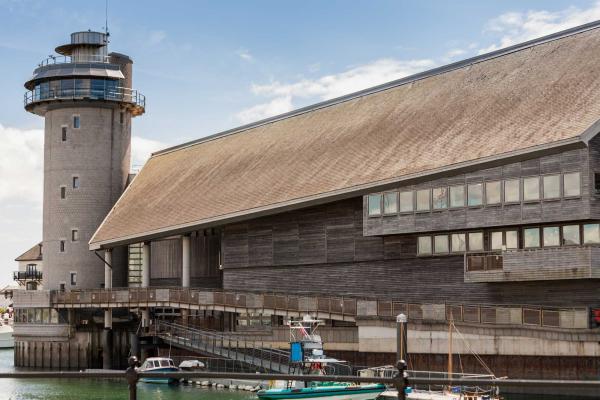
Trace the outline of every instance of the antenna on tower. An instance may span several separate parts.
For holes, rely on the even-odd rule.
[[[108,0],[105,0],[105,33],[107,37],[110,35],[108,28]]]

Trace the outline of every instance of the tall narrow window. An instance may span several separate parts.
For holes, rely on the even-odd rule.
[[[369,195],[368,198],[368,215],[371,216],[376,216],[381,215],[381,200],[382,196],[379,194],[375,194],[373,195]]]
[[[479,206],[483,204],[483,184],[479,183],[475,184],[468,184],[467,189],[468,206]]]
[[[547,175],[543,177],[543,195],[544,199],[553,199],[560,198],[560,175]]]
[[[432,252],[432,241],[430,236],[420,236],[422,237],[418,237],[418,254],[431,254]]]
[[[60,195],[61,199],[65,199],[66,197],[66,188],[65,186],[61,186],[60,189]]]
[[[448,253],[449,251],[448,235],[437,235],[435,236],[434,237],[434,252],[437,253]]]
[[[466,235],[463,233],[458,233],[456,234],[452,234],[451,237],[451,246],[452,252],[464,252],[466,249]]]
[[[120,114],[120,124],[123,124],[125,121],[125,112],[121,111]]]
[[[518,232],[516,231],[506,231],[505,234],[505,239],[506,237],[505,244],[507,249],[518,249],[519,245],[518,240]]]
[[[520,183],[519,179],[513,179],[509,180],[504,180],[504,203],[516,203],[520,202]]]
[[[555,226],[557,227],[544,227],[543,230],[543,243],[544,247],[550,247],[559,246],[560,244],[560,231],[559,227]]]
[[[580,245],[580,229],[579,225],[566,225],[562,227],[563,236],[562,234],[562,245]]]
[[[430,196],[431,192],[428,188],[424,190],[418,190],[416,195],[417,199],[417,208],[416,206],[417,211],[429,211],[431,207],[430,202],[431,194]]]
[[[565,173],[563,176],[563,195],[566,197],[576,197],[581,195],[581,181],[579,172],[574,172],[572,173]]]
[[[60,240],[59,245],[59,251],[61,252],[65,252],[65,242],[64,240]]]
[[[67,128],[66,126],[62,126],[61,131],[61,138],[62,142],[66,142],[67,140]]]
[[[79,178],[80,177],[73,177],[72,182],[72,188],[74,189],[78,189],[80,185]]]
[[[446,209],[448,206],[448,189],[447,187],[443,187],[441,188],[434,188],[432,192],[433,200],[433,209]]]
[[[523,230],[524,234],[524,247],[527,248],[535,248],[540,247],[540,233],[539,228],[527,228]]]
[[[67,285],[63,282],[61,282],[59,286],[60,289],[58,289],[62,292],[66,291],[65,290],[65,286]]]
[[[72,229],[71,234],[71,241],[75,242],[79,240],[79,233],[77,229]]]
[[[398,192],[390,192],[384,194],[384,214],[394,214],[398,212]]]
[[[80,116],[76,115],[74,116],[73,117],[73,128],[78,129],[80,128]]]
[[[71,286],[75,286],[77,283],[77,273],[75,272],[71,272],[70,275],[70,282]]]
[[[412,191],[407,191],[405,192],[400,192],[400,212],[413,212],[414,210],[414,192]]]
[[[529,177],[523,179],[523,201],[534,201],[540,199],[539,177]]]
[[[486,205],[492,205],[501,203],[501,181],[495,181],[493,182],[486,182],[485,186],[486,200]]]
[[[458,186],[454,186],[450,187],[450,207],[453,208],[460,207],[464,207],[465,205],[465,192],[464,185],[460,185]]]
[[[469,251],[483,251],[484,249],[483,237],[483,233],[481,232],[470,232],[468,235],[468,243]]]
[[[504,244],[503,243],[503,232],[501,231],[496,231],[491,233],[491,250],[502,250]]]

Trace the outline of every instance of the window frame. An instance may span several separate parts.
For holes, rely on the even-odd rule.
[[[73,129],[80,129],[81,127],[81,115],[79,114],[74,114],[73,113],[71,121],[73,123],[71,124]]]
[[[582,235],[582,239],[581,243],[584,245],[600,245],[600,239],[598,242],[594,243],[586,243],[585,236],[585,226],[588,225],[597,225],[598,227],[598,231],[600,232],[600,223],[598,222],[593,222],[591,223],[582,223],[581,225]],[[599,234],[600,237],[600,233]]]
[[[485,199],[484,198],[485,194],[484,187],[485,186],[483,181],[479,182],[466,183],[466,203],[468,208],[479,208],[484,207],[484,203]],[[471,205],[469,200],[470,198],[470,193],[469,188],[472,186],[480,186],[481,190],[481,200],[480,204],[475,205]]]
[[[486,181],[484,184],[484,202],[486,207],[489,206],[501,206],[503,202],[503,180],[499,180]],[[499,186],[499,198],[498,202],[493,203],[489,203],[488,200],[488,186],[489,184],[493,184],[498,182]]]
[[[581,171],[568,171],[562,173],[561,187],[562,191],[562,197],[566,199],[568,199],[581,198],[582,188],[582,176]],[[579,176],[578,184],[579,194],[577,195],[567,195],[565,191],[565,176],[567,175],[571,175],[574,174],[578,174]]]
[[[567,247],[580,246],[582,245],[582,237],[583,239],[582,230],[582,224],[578,223],[580,224],[570,224],[564,225],[564,224],[560,226],[561,234],[561,246]],[[565,239],[564,230],[565,227],[574,227],[572,226],[577,227],[578,239],[578,243],[574,244],[569,244],[565,243]]]
[[[72,228],[71,231],[71,242],[78,242],[80,241],[80,237],[79,230],[78,228]]]
[[[437,255],[444,254],[450,254],[450,242],[449,235],[447,234],[436,234],[438,235],[433,235],[433,254]],[[441,252],[437,250],[437,243],[436,239],[439,237],[445,237],[446,239],[446,251]]]
[[[415,199],[416,203],[415,212],[418,213],[430,213],[432,210],[432,192],[431,188],[426,188],[428,189],[423,189],[415,190]],[[419,192],[427,192],[428,196],[428,208],[426,209],[419,209]]]
[[[455,233],[451,233],[449,234],[450,240],[450,253],[458,254],[461,253],[465,253],[468,251],[467,242],[467,233],[465,232],[459,232]],[[464,248],[463,250],[454,250],[454,239],[453,241],[454,236],[460,236],[458,235],[462,235],[463,238]]]
[[[77,286],[77,271],[70,271],[69,274],[69,280],[70,286]]]
[[[561,225],[547,225],[541,227],[541,247],[544,248],[556,248],[561,246],[562,240],[562,234]],[[545,243],[546,237],[545,230],[552,228],[557,228],[558,230],[558,244],[554,245],[546,245]]]
[[[542,199],[542,180],[540,175],[537,175],[533,176],[529,176],[523,177],[521,178],[522,184],[521,182],[522,190],[522,202],[525,203],[531,203],[540,202]],[[526,191],[525,190],[525,184],[526,180],[530,179],[534,179],[532,178],[537,178],[538,184],[538,195],[537,199],[526,199],[525,196]]]
[[[431,198],[432,202],[431,206],[433,211],[440,211],[447,210],[449,207],[449,187],[447,186],[438,186],[440,187],[435,187],[431,189]],[[436,190],[444,190],[446,191],[445,196],[445,206],[443,207],[436,207],[436,204],[434,192]]]
[[[524,250],[531,249],[539,249],[543,248],[543,241],[541,227],[539,226],[531,226],[529,227],[523,227],[523,234],[522,232],[523,238],[523,248]],[[534,230],[532,229],[537,229],[538,233],[538,245],[529,247],[526,244],[526,236],[525,231],[530,230]]]
[[[560,173],[554,173],[550,174],[546,174],[540,175],[541,181],[541,186],[540,190],[541,194],[541,200],[546,201],[553,201],[560,200],[562,197],[562,174]],[[546,188],[546,184],[545,179],[548,177],[554,177],[555,175],[558,179],[558,195],[555,197],[546,197],[546,193],[545,192]]]
[[[381,208],[382,215],[386,216],[390,216],[397,215],[399,211],[399,192],[397,191],[391,191],[387,192],[383,192],[382,195],[382,210]],[[385,208],[386,204],[386,196],[388,196],[389,195],[394,195],[396,202],[396,211],[391,212],[387,212]]]
[[[61,143],[65,143],[67,142],[68,134],[68,125],[61,125]]]
[[[429,256],[433,255],[434,248],[433,247],[433,243],[432,236],[430,235],[422,235],[417,237],[417,255],[420,256]],[[423,238],[427,238],[429,242],[429,251],[430,252],[426,253],[421,252],[421,239],[425,239]]]
[[[521,178],[515,177],[517,178],[507,178],[502,180],[502,186],[503,190],[502,199],[502,203],[510,205],[511,204],[521,204],[523,197],[522,195],[523,193],[522,183]],[[506,189],[507,184],[506,186],[507,181],[515,181],[517,182],[518,194],[518,199],[516,200],[507,200],[506,197],[507,192]]]
[[[398,199],[399,207],[398,205],[399,214],[413,214],[415,211],[416,207],[415,203],[416,199],[415,191],[413,190],[407,190],[403,191],[399,191],[398,194]],[[411,208],[412,209],[403,211],[402,209],[402,205],[406,203],[402,200],[402,194],[404,193],[410,193],[410,200]]]
[[[62,239],[59,239],[59,253],[65,253],[66,251],[66,240]]]
[[[66,198],[66,189],[67,189],[65,185],[61,185],[59,188],[60,192],[60,198],[61,200],[65,200]]]
[[[489,232],[489,250],[492,251],[503,251],[505,247],[505,235],[503,230],[493,230]],[[500,235],[501,242],[500,244],[500,248],[496,249],[493,246],[493,238],[494,234],[498,234],[499,233]]]
[[[72,185],[71,185],[73,190],[78,190],[80,187],[81,182],[79,176],[74,175],[73,177],[72,175]]]
[[[485,252],[485,236],[484,231],[482,231],[476,230],[478,231],[473,231],[467,232],[467,251],[471,253],[476,253]],[[471,249],[471,235],[473,235],[474,234],[480,234],[481,236],[481,242],[482,246],[481,249]]]
[[[448,209],[458,209],[465,208],[466,204],[466,186],[465,184],[461,184],[459,185],[451,185],[450,184],[448,193],[449,195]],[[462,205],[457,205],[459,206],[452,205],[452,197],[451,193],[453,188],[459,188],[459,186],[462,190]]]

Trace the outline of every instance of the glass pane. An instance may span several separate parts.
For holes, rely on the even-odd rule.
[[[466,235],[462,233],[458,233],[460,234],[453,234],[451,235],[451,239],[452,251],[455,252],[464,252],[466,249]]]
[[[384,196],[384,213],[389,214],[397,213],[398,211],[398,193],[396,192],[392,192],[390,193],[385,193]]]
[[[35,323],[40,324],[38,323],[42,323],[42,310],[40,308],[36,308],[35,311]]]
[[[434,188],[433,191],[433,208],[436,209],[444,209],[448,207],[448,188],[444,187],[442,188]]]
[[[434,247],[435,253],[447,253],[449,252],[449,248],[448,237],[447,235],[436,235],[434,238]]]
[[[491,237],[491,249],[494,250],[502,250],[503,242],[503,232],[492,232]]]
[[[570,225],[562,227],[563,233],[563,245],[580,245],[580,234],[579,225]]]
[[[539,177],[531,177],[523,179],[523,191],[524,191],[523,195],[524,201],[528,201],[539,200],[540,196],[539,189]]]
[[[513,180],[504,180],[504,202],[520,202],[520,182],[517,178]]]
[[[544,199],[560,198],[560,175],[548,175],[543,177],[543,191]]]
[[[482,205],[483,201],[483,184],[479,183],[480,184],[469,184],[467,188],[468,196],[468,206],[477,206]]]
[[[576,196],[580,196],[581,192],[580,186],[580,175],[579,171],[574,173],[566,173],[563,177],[564,181],[563,194],[565,197]]]
[[[468,234],[469,243],[469,251],[483,251],[484,247],[483,242],[483,233],[481,232],[472,232]]]
[[[369,195],[368,198],[368,215],[380,215],[381,213],[381,195],[377,194],[375,195]]]
[[[518,249],[518,232],[516,231],[507,231],[505,232],[506,242],[506,248],[509,249]]]
[[[57,310],[55,309],[51,309],[50,312],[50,323],[54,324],[58,324],[59,323],[59,319]]]
[[[560,236],[559,231],[560,233],[559,227],[544,227],[543,230],[543,243],[544,247],[559,246],[560,244]]]
[[[414,196],[413,191],[409,191],[405,192],[400,192],[400,211],[403,212],[410,212],[414,211]]]
[[[454,186],[450,187],[450,207],[464,207],[465,205],[465,194],[464,185],[459,185],[461,186]]]
[[[50,322],[49,319],[49,310],[48,308],[44,308],[42,311],[42,323],[47,324]]]
[[[501,181],[496,181],[494,182],[486,182],[486,204],[497,204],[501,203]]]
[[[584,244],[600,244],[600,224],[583,224],[583,230]]]
[[[527,248],[531,248],[540,247],[540,235],[539,228],[526,228],[528,229],[524,229],[524,247]]]
[[[421,254],[431,254],[432,252],[432,246],[431,237],[429,236],[422,236],[418,238],[418,253]]]
[[[430,210],[430,191],[431,190],[428,189],[424,190],[418,190],[417,193],[417,211],[425,211]]]

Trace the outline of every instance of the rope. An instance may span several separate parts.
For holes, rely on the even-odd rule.
[[[467,340],[466,340],[462,334],[454,324],[452,324],[452,325],[463,341],[465,345],[471,354],[478,360],[481,365],[489,374],[495,378],[496,378],[494,373],[493,372],[487,365],[483,359],[477,354],[473,351],[470,345]]]

